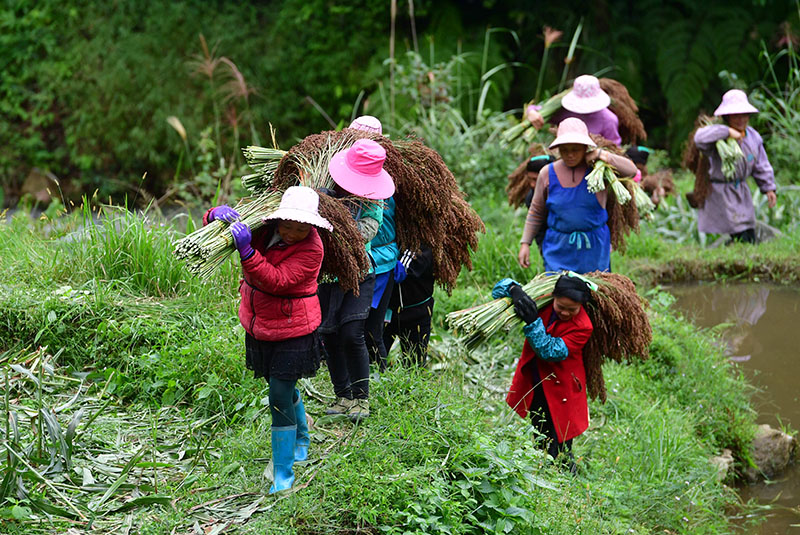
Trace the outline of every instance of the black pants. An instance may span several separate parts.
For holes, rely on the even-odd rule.
[[[347,322],[341,325],[336,333],[324,334],[323,338],[325,349],[327,353],[329,372],[336,396],[351,399],[367,399],[369,395],[369,356],[366,346],[364,332],[365,319]]]
[[[751,228],[752,229],[747,229],[741,232],[730,235],[730,240],[726,243],[729,244],[736,242],[749,243],[756,243],[755,229]]]
[[[541,386],[534,387],[534,396],[529,412],[533,427],[546,437],[544,445],[549,455],[555,460],[562,453],[571,455],[572,438],[562,443],[558,443],[558,436],[550,413],[545,395]]]
[[[377,363],[381,372],[385,371],[387,367],[387,359],[388,349],[384,343],[384,331],[385,317],[395,282],[391,273],[377,308],[371,308],[365,324],[366,340],[370,361]]]
[[[424,366],[427,359],[427,351],[431,330],[431,319],[434,302],[433,297],[426,302],[411,309],[405,309],[399,313],[393,314],[391,322],[385,326],[383,337],[387,353],[391,348],[396,337],[400,339],[401,348],[403,357],[403,366]]]

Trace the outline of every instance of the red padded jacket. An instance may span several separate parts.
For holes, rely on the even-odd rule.
[[[312,227],[307,238],[290,246],[281,241],[267,248],[275,228],[274,223],[254,232],[251,244],[255,251],[251,257],[242,262],[243,278],[240,282],[240,296],[239,319],[245,330],[256,339],[266,341],[279,341],[310,334],[321,324],[321,311],[317,291],[317,281],[323,258],[323,245],[316,228]],[[207,224],[208,211],[202,220]]]
[[[549,335],[561,338],[567,347],[569,354],[565,360],[558,362],[551,362],[536,358],[536,354],[526,339],[506,401],[524,419],[527,415],[533,398],[534,376],[528,366],[536,366],[548,406],[560,443],[582,434],[588,428],[589,418],[586,388],[586,376],[583,360],[583,348],[591,335],[593,326],[585,310],[582,306],[580,312],[569,321],[556,321],[546,330]],[[540,316],[545,325],[549,324],[550,317],[554,312],[551,304],[540,311]]]

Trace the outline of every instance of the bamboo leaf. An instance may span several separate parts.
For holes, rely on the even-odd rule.
[[[136,508],[156,504],[168,506],[173,497],[165,495],[149,495],[147,496],[141,496],[126,502],[121,506],[115,509],[109,511],[110,514],[114,514],[129,511]]]
[[[143,446],[128,462],[123,469],[121,474],[119,476],[112,484],[100,499],[96,503],[90,504],[90,509],[97,511],[99,507],[111,497],[124,482],[130,471],[133,467],[145,453],[145,447]]]

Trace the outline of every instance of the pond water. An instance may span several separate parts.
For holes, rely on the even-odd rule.
[[[797,383],[800,375],[800,289],[753,283],[749,284],[675,286],[668,289],[677,299],[676,308],[701,327],[712,327],[721,324],[722,343],[726,353],[761,391],[753,398],[759,414],[758,423],[766,423],[775,428],[788,427],[800,430],[800,390]],[[767,519],[759,526],[745,530],[748,535],[800,535],[800,464],[795,464],[774,480],[740,488],[740,494],[744,500],[753,499],[762,504],[772,504],[772,508],[762,513]]]

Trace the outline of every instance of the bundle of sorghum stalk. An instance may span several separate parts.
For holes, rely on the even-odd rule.
[[[528,102],[523,108],[522,118],[518,124],[502,132],[501,139],[514,153],[523,154],[525,149],[535,136],[536,130],[527,118],[527,109],[534,102]],[[543,103],[538,111],[546,122],[561,107],[561,99],[570,91],[569,89],[552,96]]]
[[[615,168],[611,165],[599,159],[594,165],[593,170],[586,176],[588,192],[595,193],[606,189],[606,184],[610,185],[616,199],[620,204],[625,205],[633,198],[640,216],[645,217],[649,216],[655,208],[655,206],[647,194],[639,184],[629,179],[621,179],[617,177]]]
[[[454,176],[437,152],[415,139],[393,141],[395,151],[389,151],[388,144],[393,143],[384,137],[380,142],[387,150],[387,160],[384,168],[394,177],[397,190],[395,194],[397,242],[401,249],[418,250],[423,244],[429,246],[433,252],[435,280],[448,292],[452,291],[462,266],[472,270],[470,251],[477,250],[478,234],[486,231],[483,222],[465,199]],[[401,160],[393,160],[396,150]]]
[[[254,172],[241,178],[243,187],[253,193],[264,191],[270,189],[273,177],[280,161],[287,152],[276,148],[261,147],[257,146],[249,146],[243,149],[243,153],[248,164]]]
[[[190,272],[202,278],[208,278],[213,271],[226,260],[235,249],[229,229],[230,224],[216,219],[176,242],[174,253],[176,257],[185,261]],[[258,195],[243,199],[234,207],[240,215],[240,221],[246,224],[254,231],[264,225],[263,218],[277,209],[279,205],[281,196],[280,192],[265,192]]]
[[[359,130],[347,129],[340,132],[333,131],[309,136],[297,145],[291,148],[276,170],[273,183],[275,187],[282,188],[298,183],[301,175],[305,176],[303,184],[315,187],[333,185],[326,169],[331,156],[340,150],[347,148],[360,138],[369,138],[379,143],[387,151],[383,168],[392,176],[396,189],[394,196],[396,207],[395,213],[396,239],[400,249],[419,250],[423,243],[432,248],[434,259],[434,277],[440,285],[449,291],[453,286],[462,266],[471,269],[470,250],[477,248],[477,233],[484,230],[482,221],[466,202],[454,177],[437,152],[415,139],[392,141],[385,137]],[[351,217],[350,222],[342,221],[342,225],[356,226]],[[340,251],[337,255],[342,261],[347,255]],[[341,247],[340,242],[325,245]]]
[[[729,138],[716,141],[716,148],[721,160],[722,172],[724,177],[729,181],[734,180],[738,162],[744,158],[744,154],[737,140]]]
[[[597,290],[592,292],[592,300],[585,307],[594,328],[592,334],[583,351],[584,364],[587,375],[587,392],[593,398],[599,397],[604,402],[606,395],[601,365],[605,359],[620,361],[635,358],[648,359],[652,332],[645,309],[645,301],[639,297],[632,282],[625,276],[604,272],[593,272],[583,276],[597,285]],[[471,349],[500,332],[521,327],[523,322],[515,313],[510,298],[500,298],[472,308],[453,312],[447,315],[447,321],[466,346]],[[559,274],[542,273],[522,287],[533,298],[540,309],[553,302],[552,292]]]
[[[711,190],[711,184],[709,174],[709,162],[707,156],[701,151],[698,148],[694,142],[694,137],[698,129],[711,123],[713,119],[705,115],[700,115],[695,122],[695,127],[689,134],[682,157],[682,166],[686,169],[692,172],[695,176],[695,181],[693,191],[685,193],[688,202],[692,208],[702,208]]]
[[[528,148],[529,156],[523,160],[513,172],[508,175],[508,182],[506,189],[509,205],[514,208],[523,204],[530,188],[534,186],[529,181],[527,175],[527,166],[531,157],[549,154],[549,152],[542,143],[533,143]]]
[[[609,95],[611,99],[609,110],[613,112],[618,118],[619,124],[618,130],[623,144],[635,144],[640,140],[647,140],[647,135],[643,123],[638,116],[638,106],[630,95],[626,87],[618,81],[608,78],[600,78],[599,80],[601,89]]]

